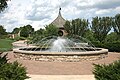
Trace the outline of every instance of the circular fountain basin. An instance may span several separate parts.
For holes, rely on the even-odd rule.
[[[108,49],[98,48],[92,49],[94,48],[83,48],[87,51],[76,51],[81,48],[72,48],[72,47],[70,48],[75,50],[71,51],[65,52],[64,51],[62,52],[58,51],[60,52],[56,51],[48,51],[44,49],[46,48],[42,48],[42,49],[41,48],[36,49],[36,52],[33,47],[29,47],[27,48],[19,48],[13,49],[13,51],[15,54],[16,52],[15,57],[25,59],[40,61],[61,61],[72,62],[76,62],[86,60],[96,60],[101,59],[106,57],[108,53]],[[40,51],[39,50],[39,49],[42,50]],[[33,50],[30,49],[32,48]]]

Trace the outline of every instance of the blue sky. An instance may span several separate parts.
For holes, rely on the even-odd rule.
[[[85,18],[90,20],[93,18],[91,17],[100,16],[114,16],[119,13],[120,13],[120,0],[12,0],[8,2],[8,8],[0,14],[0,25],[3,25],[5,29],[9,32],[10,32],[16,27],[25,26],[23,25],[31,24],[35,29],[36,30],[42,28],[50,23],[57,17],[59,8],[60,7],[62,8],[61,13],[63,17],[67,20],[71,20],[77,18]]]

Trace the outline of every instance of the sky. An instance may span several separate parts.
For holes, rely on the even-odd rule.
[[[35,30],[37,30],[41,28],[44,28],[44,26],[49,24],[57,17],[59,9],[60,6],[61,8],[61,13],[63,17],[67,20],[70,20],[78,18],[84,18],[89,20],[90,21],[91,21],[93,17],[99,16],[101,17],[106,16],[110,16],[112,17],[119,13],[120,13],[120,0],[11,0],[9,1],[8,2],[8,7],[1,13],[0,14],[0,25],[3,25],[7,32],[9,32],[13,31],[14,28],[18,27],[18,28],[28,24],[32,25]]]

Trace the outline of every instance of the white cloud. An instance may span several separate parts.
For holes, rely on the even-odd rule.
[[[100,14],[106,14],[111,12],[111,9],[105,9],[101,10],[96,11],[96,14],[100,15],[98,14],[102,15]]]
[[[115,8],[116,13],[120,13],[120,6],[118,7]]]
[[[65,19],[69,20],[77,18],[82,18],[91,19],[92,17],[99,16],[114,16],[118,13],[120,12],[120,0],[12,0],[8,2],[8,7],[4,12],[0,13],[0,24],[6,26],[4,27],[8,30],[6,31],[11,31],[16,27],[25,26],[23,25],[31,24],[35,29],[36,30],[42,27],[43,29],[43,26],[48,24],[50,23],[57,17],[58,13],[58,8],[61,7],[62,7],[62,15]]]

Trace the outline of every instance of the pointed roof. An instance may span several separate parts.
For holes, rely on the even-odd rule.
[[[59,8],[59,12],[57,17],[51,24],[55,25],[59,28],[63,27],[64,23],[65,25],[66,20],[62,17],[61,12],[61,8]]]

